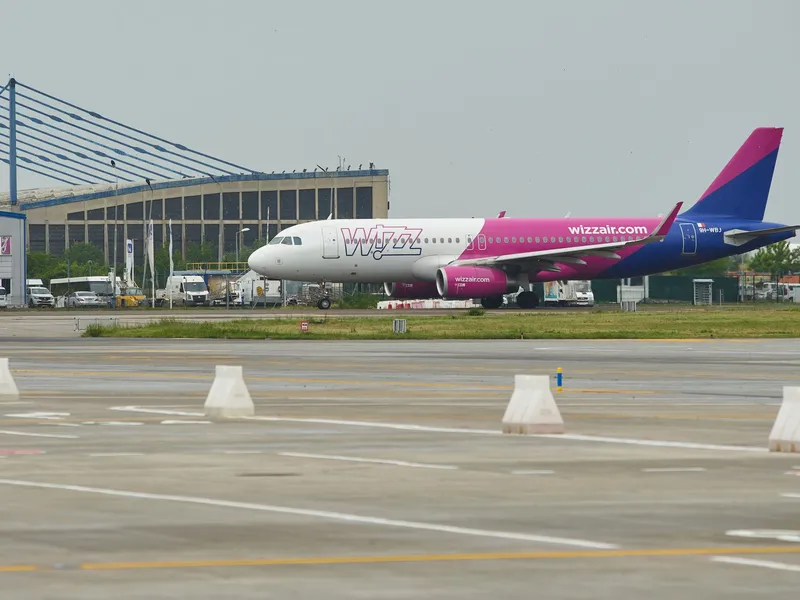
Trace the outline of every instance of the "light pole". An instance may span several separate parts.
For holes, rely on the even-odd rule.
[[[239,257],[239,245],[241,240],[240,235],[241,233],[246,232],[250,230],[247,226],[239,231],[237,231],[235,235],[236,249],[236,263],[238,269]]]

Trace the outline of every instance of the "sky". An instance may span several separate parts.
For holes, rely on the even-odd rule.
[[[391,2],[298,0],[292,2],[264,0],[62,1],[20,2],[0,0],[0,79],[12,75],[19,81],[138,128],[260,171],[338,166],[339,156],[354,168],[361,163],[389,169],[391,181],[391,217],[495,216],[501,210],[518,217],[607,216],[651,217],[666,212],[679,200],[691,206],[755,127],[786,127],[765,219],[800,224],[800,83],[796,77],[800,45],[800,3],[795,0],[677,0],[661,2],[639,0],[507,1],[439,0]],[[38,176],[20,172],[20,189],[54,184]],[[0,190],[8,190],[8,171],[0,169]]]

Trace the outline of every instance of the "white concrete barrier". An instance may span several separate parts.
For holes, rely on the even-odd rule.
[[[205,415],[210,418],[223,419],[250,416],[254,415],[254,405],[244,380],[242,366],[223,366],[217,365],[215,378],[206,400],[204,407]]]
[[[784,452],[793,453],[800,452],[800,387],[784,387],[782,404],[769,437],[769,451],[774,452]]]
[[[550,380],[548,376],[515,375],[515,388],[502,421],[503,433],[532,434],[553,434],[564,433],[564,422],[553,396],[550,386]]]
[[[0,358],[0,401],[15,401],[19,400],[19,392],[9,368],[9,358]]]

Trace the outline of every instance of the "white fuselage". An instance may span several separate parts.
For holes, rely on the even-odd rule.
[[[310,281],[381,283],[387,281],[435,281],[436,270],[458,258],[476,237],[485,219],[421,219],[417,220],[357,220],[334,220],[320,221],[293,226],[282,231],[267,245],[255,251],[249,258],[249,268],[272,279]]]

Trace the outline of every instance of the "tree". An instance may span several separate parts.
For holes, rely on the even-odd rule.
[[[759,249],[752,257],[749,263],[749,269],[758,272],[767,272],[774,277],[784,274],[800,271],[800,249],[791,249],[787,240],[784,240]]]
[[[92,261],[92,264],[99,266],[105,264],[106,260],[102,250],[93,244],[86,244],[82,243],[78,244],[72,244],[63,256],[68,259],[72,264],[85,265]]]

